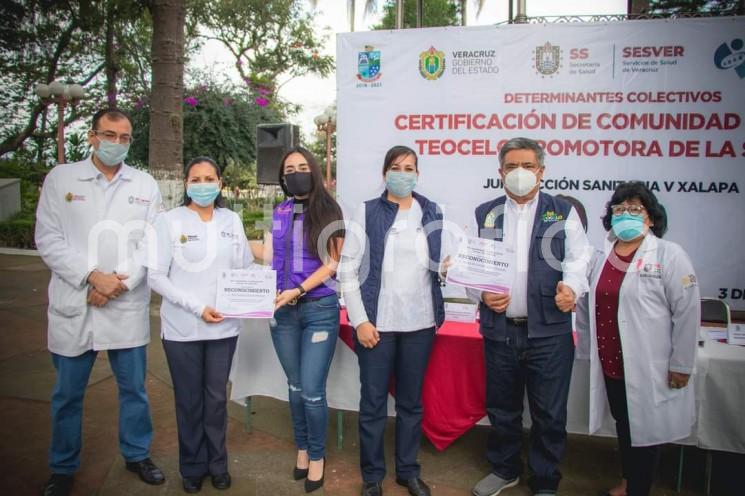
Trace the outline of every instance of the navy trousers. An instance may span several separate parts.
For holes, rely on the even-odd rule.
[[[228,472],[227,453],[225,444],[227,423],[226,387],[238,336],[224,339],[183,342],[163,340],[164,346],[174,388],[179,447],[179,466],[182,477],[200,477],[208,474],[219,475]]]
[[[487,457],[493,467],[494,473],[505,479],[511,479],[520,475],[523,469],[521,457],[523,401],[526,389],[532,422],[528,463],[532,475],[530,486],[534,492],[542,489],[557,490],[561,475],[558,467],[565,448],[566,436],[567,402],[574,356],[574,344],[571,334],[540,338],[527,338],[527,327],[508,324],[504,338],[498,340],[484,339],[487,386],[486,400],[487,412],[492,427],[487,444]]]
[[[362,477],[365,482],[380,482],[385,478],[384,435],[387,418],[387,404],[390,380],[394,377],[396,419],[395,446],[396,476],[402,479],[417,478],[421,472],[417,459],[421,439],[422,403],[422,387],[435,333],[434,328],[410,332],[380,332],[380,342],[370,350],[357,342],[356,347],[360,369],[361,394],[359,416],[360,458]]]

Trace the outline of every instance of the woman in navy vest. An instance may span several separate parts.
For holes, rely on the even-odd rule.
[[[255,256],[272,261],[272,266],[277,272],[277,294],[275,315],[270,327],[273,344],[288,381],[290,410],[298,453],[293,475],[295,480],[305,479],[305,492],[311,492],[323,486],[325,467],[325,443],[328,419],[328,410],[326,398],[326,380],[335,349],[339,327],[339,304],[333,280],[344,236],[342,210],[324,187],[322,173],[313,155],[306,148],[298,147],[287,152],[280,162],[279,181],[282,189],[289,198],[274,209],[272,235],[267,237],[263,250],[254,247]]]
[[[359,414],[360,460],[363,482],[362,496],[377,496],[382,494],[382,482],[385,476],[384,447],[384,432],[387,416],[388,387],[391,376],[395,376],[396,416],[396,481],[415,496],[430,495],[429,487],[420,479],[420,468],[417,459],[421,436],[422,406],[422,385],[436,329],[444,320],[444,308],[438,271],[441,254],[441,214],[437,205],[413,191],[419,176],[417,154],[409,147],[395,146],[387,152],[382,169],[387,188],[380,197],[367,201],[359,210],[349,227],[352,233],[344,247],[340,277],[350,320],[356,331],[356,348],[360,368],[361,396]]]

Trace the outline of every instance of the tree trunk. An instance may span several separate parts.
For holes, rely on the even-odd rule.
[[[106,68],[107,98],[108,105],[111,109],[117,107],[117,84],[118,64],[116,58],[116,53],[114,37],[115,6],[111,0],[106,3],[106,18],[105,61]]]
[[[628,0],[627,5],[627,15],[632,16],[649,13],[650,8],[650,0]]]
[[[186,13],[185,0],[154,0],[152,4],[153,33],[151,50],[152,58],[152,83],[149,146],[149,166],[151,174],[158,181],[166,208],[171,208],[179,204],[183,197],[183,115],[182,111],[185,31],[185,17]]]

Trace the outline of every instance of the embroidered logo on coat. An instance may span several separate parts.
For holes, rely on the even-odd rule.
[[[86,199],[85,195],[78,195],[71,193],[73,192],[68,192],[64,197],[66,202],[81,201],[85,201]]]
[[[690,274],[683,277],[682,278],[681,282],[684,289],[688,289],[697,285],[697,279],[695,275],[694,274]]]
[[[542,221],[545,222],[555,222],[564,220],[564,219],[563,215],[557,213],[551,210],[545,212],[542,217]]]

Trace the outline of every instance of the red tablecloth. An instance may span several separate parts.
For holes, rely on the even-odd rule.
[[[424,413],[422,427],[424,433],[438,450],[443,450],[459,437],[475,425],[485,414],[485,370],[482,338],[478,332],[478,324],[467,324],[448,321],[437,331],[425,378],[423,393],[423,401]],[[342,310],[339,337],[353,350],[353,329],[348,322],[346,311]]]
[[[423,395],[424,416],[422,425],[424,433],[438,450],[443,450],[459,437],[475,425],[485,414],[486,379],[484,357],[483,339],[479,333],[477,324],[469,324],[447,321],[437,332],[432,351],[424,384]]]

